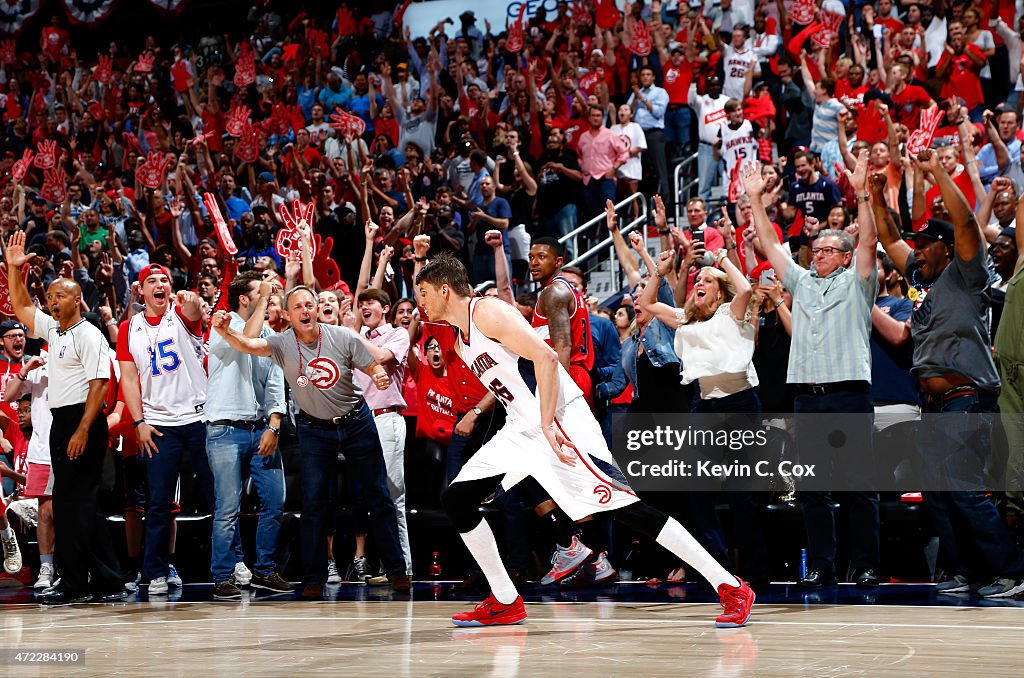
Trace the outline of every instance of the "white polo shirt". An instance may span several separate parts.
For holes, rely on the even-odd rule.
[[[49,380],[49,408],[55,408],[86,403],[89,391],[89,382],[96,379],[110,379],[110,360],[107,340],[97,328],[84,319],[64,331],[54,319],[37,309],[34,321],[34,334],[48,343],[49,359],[47,365]]]

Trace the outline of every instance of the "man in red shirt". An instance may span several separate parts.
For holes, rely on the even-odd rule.
[[[0,341],[2,341],[2,351],[0,351],[0,395],[6,389],[9,382],[17,377],[24,363],[26,335],[24,326],[16,320],[7,320],[0,324]],[[0,405],[0,428],[2,428],[3,436],[14,449],[18,449],[25,441],[18,425],[17,407],[3,401]],[[13,457],[10,462],[13,468]]]
[[[694,77],[696,54],[687,55],[683,47],[678,46],[673,48],[670,55],[659,45],[663,61],[666,65],[663,75],[663,87],[670,97],[665,116],[665,131],[668,143],[676,153],[685,153],[690,144],[691,135],[692,113],[688,103],[689,89]]]
[[[952,36],[936,67],[936,77],[944,82],[941,95],[944,99],[956,96],[963,100],[969,112],[970,119],[974,122],[982,122],[985,105],[979,73],[987,61],[985,54],[974,43],[968,43],[962,35]]]
[[[891,78],[892,82],[891,97],[894,107],[892,114],[895,122],[905,125],[910,132],[915,131],[919,125],[920,111],[930,109],[937,105],[924,89],[918,86],[908,84],[909,70],[904,64],[897,62],[891,68]]]

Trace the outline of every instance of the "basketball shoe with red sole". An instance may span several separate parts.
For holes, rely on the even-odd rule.
[[[452,616],[452,622],[457,626],[464,627],[509,625],[520,624],[527,619],[527,615],[522,597],[518,596],[510,605],[503,604],[497,601],[491,593],[485,600],[477,605],[472,611],[463,612]]]
[[[745,626],[750,617],[752,608],[756,597],[754,592],[745,581],[737,578],[741,586],[731,586],[727,584],[722,584],[717,588],[720,596],[720,603],[724,609],[723,613],[716,618],[716,628],[733,628]]]

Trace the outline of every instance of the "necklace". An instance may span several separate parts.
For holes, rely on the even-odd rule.
[[[310,368],[308,362],[304,368],[301,345],[298,339],[297,333],[293,333],[295,337],[298,359],[298,376],[296,380],[296,385],[301,388],[308,386],[310,382],[310,378],[314,370]],[[322,327],[318,326],[317,349],[317,355],[313,362],[319,360],[322,346]]]
[[[164,322],[169,319],[168,314],[173,311],[173,306],[169,305],[164,314],[160,316],[155,327],[151,323],[143,310],[141,323],[147,338],[151,372],[153,376],[158,376],[160,372],[157,362],[158,354],[158,347],[161,329]],[[151,328],[155,331],[151,333]]]

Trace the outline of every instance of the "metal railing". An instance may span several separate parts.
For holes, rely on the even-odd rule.
[[[675,224],[685,223],[687,201],[696,195],[698,184],[698,178],[696,170],[697,164],[697,154],[694,153],[675,165],[673,171],[673,184],[675,212]],[[683,174],[692,167],[693,176],[684,178]]]
[[[584,270],[588,276],[588,288],[591,293],[603,299],[617,292],[623,285],[624,274],[615,252],[611,235],[592,245],[580,254],[580,247],[587,239],[584,234],[598,231],[606,220],[605,212],[602,212],[558,239],[560,243],[574,253],[574,258],[565,264],[576,266]],[[621,215],[625,209],[630,218],[624,223],[620,222],[619,230],[625,236],[635,229],[643,227],[647,224],[649,215],[648,200],[638,191],[615,205],[616,213]],[[633,217],[634,205],[638,206],[637,215]],[[647,234],[645,229],[642,233],[647,241]]]

